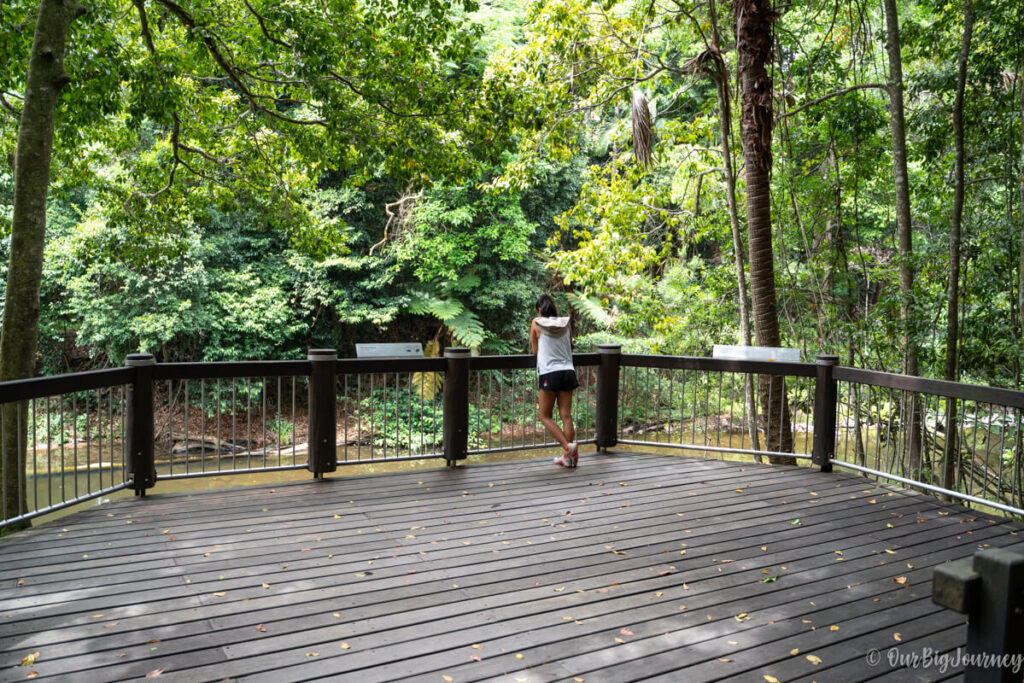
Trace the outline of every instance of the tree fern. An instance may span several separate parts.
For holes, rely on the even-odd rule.
[[[578,295],[569,293],[568,297],[570,304],[577,312],[596,326],[609,330],[613,329],[615,324],[615,318],[608,312],[604,308],[596,298]]]

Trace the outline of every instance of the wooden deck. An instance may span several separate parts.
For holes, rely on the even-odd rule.
[[[0,541],[0,680],[21,681],[38,671],[38,679],[77,681],[137,680],[159,671],[160,680],[301,681],[328,677],[357,681],[630,681],[650,678],[669,681],[928,681],[959,677],[961,669],[890,667],[889,648],[906,655],[945,652],[965,643],[964,618],[930,602],[932,567],[984,547],[1014,544],[1019,526],[897,489],[877,487],[861,477],[673,456],[584,454],[578,472],[559,470],[549,459],[334,479],[190,494],[161,495],[108,504]],[[881,650],[881,661],[872,667],[866,655]],[[39,652],[33,665],[19,666],[25,656]]]

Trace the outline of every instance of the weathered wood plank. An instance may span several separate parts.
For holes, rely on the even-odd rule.
[[[979,546],[1014,544],[1018,526],[849,475],[668,456],[586,454],[580,471],[562,471],[544,460],[363,476],[121,501],[0,541],[0,671],[11,671],[30,650],[42,653],[33,670],[49,680],[124,680],[163,668],[161,679],[284,681],[326,676],[360,681],[513,679],[550,680],[580,675],[591,680],[634,680],[639,674],[677,680],[759,679],[777,666],[782,681],[826,671],[830,680],[863,680],[883,674],[912,676],[912,672],[870,670],[859,653],[899,631],[909,647],[949,648],[963,641],[962,616],[940,610],[930,602],[930,574],[936,563],[968,555]],[[791,641],[820,653],[821,664],[788,654]],[[828,619],[840,627],[838,633],[817,627]]]

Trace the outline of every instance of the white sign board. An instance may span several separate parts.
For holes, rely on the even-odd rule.
[[[356,349],[357,357],[362,358],[392,358],[423,357],[423,351],[421,343],[363,343],[361,344],[356,344]]]
[[[792,348],[746,346],[714,345],[712,357],[716,358],[767,361],[800,362],[800,350]]]

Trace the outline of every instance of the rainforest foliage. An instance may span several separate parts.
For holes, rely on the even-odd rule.
[[[859,0],[799,0],[770,8],[768,126],[759,163],[767,163],[771,251],[748,250],[748,163],[736,9],[754,0],[464,0],[246,0],[88,0],[68,28],[63,65],[68,77],[57,102],[39,305],[37,374],[119,365],[128,352],[151,352],[166,361],[301,358],[308,347],[333,347],[350,356],[357,341],[412,341],[470,346],[482,353],[523,353],[535,296],[547,289],[572,314],[581,347],[617,340],[629,351],[706,355],[715,343],[743,343],[744,327],[764,324],[757,299],[748,322],[740,304],[755,265],[773,275],[780,342],[805,354],[836,353],[844,364],[898,371],[909,343],[923,375],[943,377],[953,299],[956,377],[1023,389],[1024,142],[1024,4],[994,0],[901,0],[897,1],[912,252],[901,252],[894,178],[890,53],[882,3]],[[0,4],[0,273],[3,288],[11,252],[18,134],[40,1],[16,0]],[[653,164],[639,164],[633,142],[637,100],[650,112]],[[962,221],[951,251],[958,169],[962,169]],[[959,53],[969,34],[963,97],[957,98]],[[901,290],[901,266],[914,275],[910,290]],[[963,144],[954,134],[958,101]],[[974,14],[965,32],[966,1]]]

